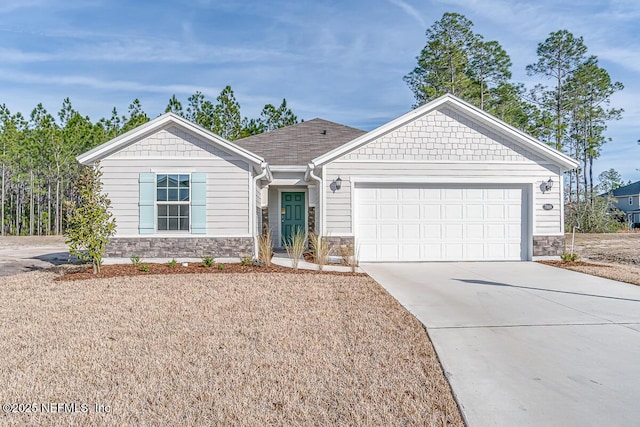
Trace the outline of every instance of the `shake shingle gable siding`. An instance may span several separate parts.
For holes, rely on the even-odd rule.
[[[234,143],[264,158],[271,166],[306,166],[311,160],[336,148],[366,133],[365,131],[317,118],[294,125],[234,141]]]

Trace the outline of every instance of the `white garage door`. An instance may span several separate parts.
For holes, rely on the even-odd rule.
[[[474,186],[440,185],[436,186],[387,184],[383,185],[368,185],[356,185],[356,199],[355,225],[360,261],[397,261],[522,260],[527,259],[527,215],[525,189],[520,186],[498,186],[488,185]]]

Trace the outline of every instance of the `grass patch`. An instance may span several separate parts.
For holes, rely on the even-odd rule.
[[[260,273],[212,275],[206,274],[125,277],[76,281],[54,281],[54,272],[35,272],[0,279],[2,290],[0,305],[2,352],[0,359],[0,374],[4,380],[0,393],[1,402],[81,402],[110,405],[109,414],[3,414],[3,420],[13,424],[86,425],[464,425],[429,339],[420,324],[378,285],[367,276],[348,276]]]

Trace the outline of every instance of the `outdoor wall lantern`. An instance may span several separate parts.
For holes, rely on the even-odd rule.
[[[338,178],[334,181],[336,190],[340,190],[341,189],[342,181],[340,177],[338,175]]]
[[[552,179],[553,178],[549,178],[549,180],[544,183],[543,184],[544,192],[549,191],[552,189],[554,183]]]

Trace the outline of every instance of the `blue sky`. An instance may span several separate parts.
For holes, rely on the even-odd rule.
[[[187,97],[198,89],[213,100],[224,86],[231,84],[245,116],[257,117],[265,103],[279,103],[284,97],[299,118],[310,119],[318,117],[369,130],[411,109],[413,95],[401,78],[415,67],[415,59],[425,42],[424,32],[447,11],[461,13],[474,22],[474,29],[488,40],[498,40],[513,59],[513,79],[530,87],[541,80],[526,75],[525,67],[536,60],[536,46],[552,32],[564,28],[584,38],[590,54],[597,55],[614,80],[624,82],[625,90],[613,97],[612,105],[626,109],[622,120],[610,123],[607,135],[612,138],[596,163],[596,173],[614,166],[626,180],[640,180],[640,145],[640,48],[640,4],[631,0],[540,0],[535,2],[515,0],[339,0],[295,1],[259,0],[245,1],[217,0],[170,1],[92,0],[1,0],[0,5],[0,102],[27,115],[39,101],[52,113],[58,111],[64,97],[70,97],[75,108],[95,120],[108,115],[114,106],[123,114],[132,100],[138,97],[149,117],[160,115],[173,93],[186,105]]]

